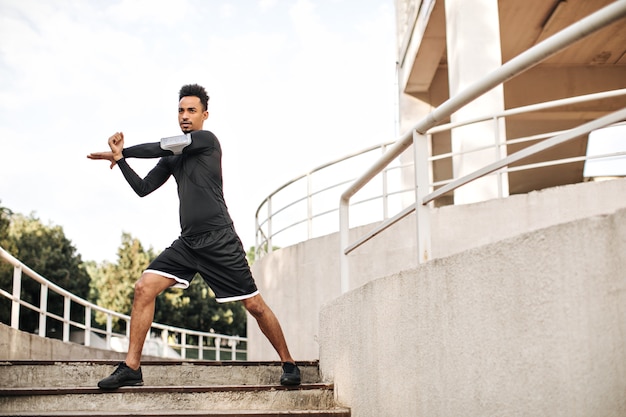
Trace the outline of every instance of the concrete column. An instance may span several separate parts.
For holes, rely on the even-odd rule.
[[[498,0],[445,0],[447,57],[450,97],[482,78],[501,65],[501,54],[498,4]],[[464,152],[481,147],[495,144],[499,136],[501,141],[505,141],[505,127],[503,122],[496,124],[493,120],[455,129],[452,132],[452,152]],[[508,178],[504,174],[500,182],[497,176],[486,177],[457,189],[455,193],[455,204],[463,204],[482,201],[508,195]],[[503,87],[499,86],[474,101],[452,115],[452,122],[461,121],[503,110],[504,106]],[[494,147],[485,150],[471,153],[453,158],[453,170],[455,178],[468,174],[504,156],[506,152],[504,147],[500,150]]]

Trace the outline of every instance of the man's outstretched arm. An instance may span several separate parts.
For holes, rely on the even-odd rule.
[[[123,158],[123,153],[122,155],[124,141],[123,132],[117,132],[108,139],[108,143],[111,151],[90,153],[87,157],[93,160],[106,160],[110,161],[110,168],[112,169],[116,164],[119,160]]]
[[[207,131],[199,130],[186,135],[176,137],[164,138],[159,142],[146,143],[129,147],[124,149],[123,145],[124,141],[123,133],[118,132],[109,138],[109,146],[112,152],[101,152],[91,153],[87,158],[94,159],[105,159],[111,162],[111,169],[121,158],[158,158],[182,153],[187,154],[193,154],[218,149],[219,147],[217,140],[211,132]],[[168,143],[168,140],[183,138],[188,135],[189,142],[179,145]]]
[[[97,152],[89,154],[87,157],[93,160],[107,160],[111,162],[111,169],[117,164],[128,183],[139,196],[143,197],[163,185],[170,175],[170,172],[160,163],[148,173],[146,177],[142,179],[126,162],[124,155],[124,140],[123,133],[117,132],[109,138],[108,143],[111,151],[107,152]]]

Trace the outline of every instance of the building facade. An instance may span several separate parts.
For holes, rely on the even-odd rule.
[[[608,0],[396,0],[400,123],[400,130],[405,131],[437,106],[508,61],[572,24],[613,2]],[[621,19],[572,45],[482,96],[452,115],[450,122],[456,122],[537,103],[626,88],[626,33],[625,22]],[[474,149],[486,148],[497,140],[521,138],[569,129],[624,107],[626,98],[621,96],[522,114],[502,120],[496,126],[489,121],[434,134],[431,146],[433,155],[453,153],[458,155],[432,163],[432,182],[461,176],[493,162],[496,156],[492,148],[465,153]],[[584,160],[506,173],[499,190],[495,177],[483,178],[439,200],[438,204],[467,203],[584,181]],[[586,155],[588,138],[584,136],[521,162],[525,164],[535,164],[560,158],[573,158]],[[497,150],[500,158],[537,142],[509,143]]]

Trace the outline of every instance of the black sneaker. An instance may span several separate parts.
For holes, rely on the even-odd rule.
[[[282,365],[283,373],[280,379],[280,385],[300,385],[301,381],[300,371],[296,364],[288,362],[286,362]]]
[[[105,378],[98,382],[98,387],[102,389],[116,389],[125,386],[142,386],[143,384],[142,373],[141,368],[134,370],[127,366],[125,362],[121,362],[116,369],[110,376]]]

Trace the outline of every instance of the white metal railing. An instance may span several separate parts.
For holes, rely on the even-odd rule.
[[[93,346],[92,334],[101,335],[106,340],[106,349],[112,350],[114,339],[118,338],[127,342],[130,326],[130,316],[103,308],[79,297],[51,282],[24,264],[0,247],[0,258],[13,266],[13,284],[11,293],[0,287],[0,294],[11,301],[11,327],[19,330],[20,316],[20,308],[27,308],[38,313],[39,317],[38,330],[38,335],[46,338],[47,320],[52,319],[63,324],[62,339],[65,343],[70,341],[71,326],[84,331],[84,346]],[[147,352],[144,348],[144,354],[168,357],[168,352],[176,351],[182,359],[246,360],[246,354],[247,338],[197,331],[170,326],[158,323],[152,323],[149,334],[159,334],[158,339],[163,340],[163,345],[168,349],[162,349],[158,352]],[[40,294],[39,307],[21,299],[23,274],[31,278],[40,285]],[[63,298],[63,316],[48,311],[47,305],[50,290]],[[106,316],[106,324],[104,330],[93,325],[92,316],[98,311]],[[84,322],[78,322],[71,319],[72,304],[84,309]],[[114,333],[112,327],[114,317],[126,323],[126,334]],[[238,349],[239,344],[245,347]],[[151,344],[149,339],[145,345]]]
[[[412,212],[416,212],[418,257],[420,263],[430,259],[430,235],[429,210],[427,203],[465,184],[551,147],[610,124],[626,119],[626,108],[567,132],[559,134],[498,161],[462,178],[456,179],[430,194],[428,153],[428,135],[433,127],[467,104],[493,88],[518,75],[579,40],[612,23],[626,15],[626,0],[618,0],[552,36],[504,64],[493,72],[446,101],[430,113],[405,134],[374,164],[345,190],[340,199],[341,283],[342,292],[349,290],[349,265],[347,256],[351,251]],[[414,151],[413,155],[415,170],[415,204],[405,209],[354,243],[349,243],[349,217],[350,199],[412,144]]]
[[[335,232],[339,229],[334,217],[328,229],[320,226],[322,221],[339,210],[334,204],[341,191],[341,187],[354,181],[355,164],[361,169],[385,151],[393,142],[389,142],[366,148],[320,166],[287,182],[274,191],[258,206],[255,216],[255,251],[256,259],[260,259],[264,254],[272,252],[274,246],[284,244],[289,245],[321,235],[324,231]],[[410,192],[412,188],[394,189],[389,178],[405,166],[398,161],[392,166],[388,166],[382,174],[380,189],[352,203],[353,207],[378,199],[383,201],[378,221],[387,218],[391,207],[390,199],[403,193]],[[301,228],[289,237],[279,238],[293,232],[296,228]],[[375,221],[368,217],[364,222]]]
[[[341,187],[354,180],[350,167],[346,166],[351,160],[369,153],[375,154],[386,149],[395,142],[391,142],[371,147],[325,164],[284,184],[267,197],[256,211],[256,253],[257,259],[270,252],[275,237],[301,225],[307,225],[306,229],[279,242],[290,245],[327,233],[333,233],[339,230],[338,224],[325,229],[314,228],[313,221],[317,218],[338,212],[339,208],[335,205],[328,210],[314,211],[315,199],[336,201]],[[410,183],[397,189],[393,189],[391,174],[395,171],[407,168],[413,169],[413,162],[401,163],[396,159],[393,166],[385,167],[378,192],[361,198],[357,201],[350,201],[350,208],[380,199],[381,206],[378,211],[367,211],[357,224],[371,224],[381,220],[386,222],[371,231],[380,232],[414,211],[415,193],[415,185]],[[619,89],[556,100],[509,109],[496,113],[461,121],[439,125],[427,131],[427,141],[431,140],[432,135],[459,127],[490,120],[494,121],[493,125],[496,130],[502,119],[527,113],[587,102],[626,96],[626,89]],[[573,157],[499,169],[498,174],[539,168],[554,165],[625,156],[626,152],[616,152],[589,156]],[[498,141],[488,146],[499,149],[510,145],[541,140],[571,131],[571,129],[544,133]],[[313,184],[317,176],[332,168],[345,174],[348,179],[333,177],[334,183],[315,190]],[[406,196],[412,194],[411,205],[397,215],[390,217],[392,206],[390,199],[394,196]],[[281,204],[273,204],[274,200],[299,181],[307,182],[301,193],[296,192],[281,198]],[[428,163],[455,157],[461,153],[448,152],[428,157]],[[350,252],[374,236],[369,234],[347,246],[346,253]],[[431,181],[429,176],[429,190],[450,184],[454,179]],[[304,201],[308,204],[296,213],[286,213],[289,209]],[[489,147],[466,149],[465,153],[476,152]],[[438,195],[424,203],[440,197],[443,193],[438,188]],[[277,219],[281,216],[286,216],[281,223]],[[276,223],[280,223],[280,228],[271,227]],[[261,214],[267,216],[261,219]]]

